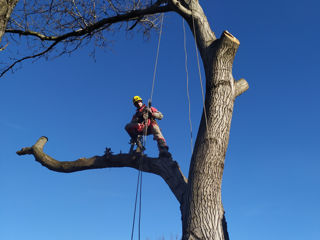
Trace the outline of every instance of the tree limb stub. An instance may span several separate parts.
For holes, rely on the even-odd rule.
[[[226,30],[221,36],[218,48],[217,56],[221,58],[222,53],[225,57],[226,55],[225,60],[224,59],[225,64],[219,64],[215,69],[216,74],[225,71],[232,73],[232,71],[233,61],[237,50],[241,42]],[[233,80],[231,85],[232,87],[234,83],[234,95],[235,99],[237,97],[249,89],[249,85],[247,81],[246,80],[242,78],[237,81],[236,81],[232,78]],[[232,82],[227,82],[221,81],[215,83],[215,87],[219,85],[228,85]],[[225,77],[219,77],[219,79],[225,79]]]
[[[183,199],[183,195],[186,189],[187,184],[187,180],[181,171],[178,163],[170,158],[153,158],[145,156],[141,157],[139,155],[121,154],[113,155],[108,148],[104,156],[94,156],[90,158],[83,158],[73,161],[59,161],[55,159],[43,152],[43,148],[49,138],[45,137],[42,137],[31,147],[22,148],[17,154],[20,155],[33,155],[37,161],[47,168],[53,171],[65,173],[69,173],[79,171],[90,169],[94,169],[118,167],[130,167],[139,170],[139,159],[141,159],[141,165],[140,170],[146,172],[155,174],[161,176],[167,184],[181,205]]]
[[[232,71],[233,63],[237,50],[240,44],[239,40],[236,38],[226,30],[225,30],[218,41],[215,41],[212,46],[212,50],[216,52],[209,58],[208,67],[204,69],[207,71],[206,75],[208,76],[207,85],[209,89],[213,88],[217,88],[219,86],[230,86],[232,91],[232,95],[235,96],[235,84],[234,79],[232,75]],[[213,69],[211,66],[213,63]]]
[[[243,93],[249,89],[249,85],[247,81],[245,79],[241,78],[241,79],[235,82],[235,97],[237,97],[241,95]]]

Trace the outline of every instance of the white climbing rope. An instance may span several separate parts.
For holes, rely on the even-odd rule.
[[[141,217],[142,197],[142,159],[144,155],[144,151],[146,145],[146,141],[147,131],[148,126],[145,126],[145,130],[143,136],[143,147],[144,149],[142,149],[141,155],[139,158],[139,169],[138,174],[137,185],[135,201],[134,212],[132,228],[131,236],[131,240],[133,240],[134,232],[134,228],[136,215],[138,196],[138,192],[139,194],[139,206],[138,227],[138,239],[140,240],[141,234]],[[160,45],[161,40],[163,23],[164,13],[162,13],[160,23],[161,21],[159,36],[157,51],[155,63],[154,70],[152,85],[150,97],[150,104],[152,101],[153,94],[156,76],[158,61]],[[146,123],[147,125],[148,120],[147,118]]]
[[[189,119],[190,135],[190,139],[191,155],[193,152],[193,135],[192,128],[191,111],[191,104],[189,90],[189,82],[188,65],[188,59],[187,52],[186,41],[186,37],[185,22],[183,18],[182,19],[183,30],[184,36],[184,43],[185,61],[186,79],[187,94],[188,104],[188,111]]]

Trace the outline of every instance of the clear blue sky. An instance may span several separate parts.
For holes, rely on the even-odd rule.
[[[30,156],[19,157],[14,153],[21,148],[33,145],[38,138],[44,135],[50,138],[44,150],[56,159],[66,161],[103,154],[105,147],[111,147],[114,152],[129,151],[128,137],[123,128],[135,111],[130,99],[137,94],[148,100],[150,95],[157,42],[156,33],[146,42],[138,33],[131,37],[122,32],[113,36],[115,43],[106,50],[97,49],[96,62],[88,56],[89,50],[85,48],[71,55],[50,61],[26,62],[15,74],[10,73],[0,80],[0,240],[81,240],[130,239],[137,171],[132,169],[101,169],[65,174],[53,172],[43,167]],[[316,0],[298,1],[277,1],[259,2],[251,0],[231,1],[203,1],[202,5],[217,36],[226,28],[240,40],[241,44],[234,63],[234,78],[246,78],[251,88],[236,100],[223,180],[222,196],[231,240],[268,240],[272,239],[309,240],[320,240],[319,216],[320,212],[319,137],[320,133],[319,90],[320,86],[319,41],[320,4]],[[153,103],[165,116],[160,124],[174,158],[180,165],[187,176],[191,153],[184,62],[182,21],[176,14],[166,14],[164,24]],[[180,212],[178,203],[162,179],[150,174],[143,174],[142,239],[174,239],[181,236]],[[193,40],[188,30],[188,44],[192,122],[195,136],[197,131],[202,107],[201,92],[197,71]],[[148,136],[147,155],[157,156],[156,143]]]

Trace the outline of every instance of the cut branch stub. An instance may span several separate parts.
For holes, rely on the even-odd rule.
[[[222,34],[219,40],[219,44],[217,54],[216,53],[217,60],[223,60],[224,62],[223,67],[226,68],[231,71],[232,69],[233,61],[238,48],[241,42],[230,33],[226,30],[222,33]]]
[[[43,152],[44,146],[48,140],[48,137],[42,137],[31,147],[22,148],[17,154],[20,155],[33,155],[37,161],[50,170],[58,172],[68,173],[90,169],[108,168],[117,167],[129,167],[146,172],[155,174],[162,177],[178,200],[181,204],[183,200],[183,195],[186,189],[187,184],[187,180],[181,171],[178,163],[170,158],[153,158],[145,156],[128,154],[112,154],[111,149],[107,148],[105,155],[101,156],[94,156],[90,158],[80,158],[74,161],[59,161],[55,159]]]
[[[224,31],[219,39],[213,43],[211,48],[213,52],[209,61],[204,65],[208,66],[205,68],[207,77],[207,93],[211,94],[213,89],[215,89],[220,86],[224,86],[226,85],[231,87],[231,93],[234,98],[236,92],[234,79],[232,75],[232,71],[233,63],[236,53],[240,43],[238,39],[233,36],[232,34],[227,31]],[[208,96],[209,103],[213,96]]]
[[[248,83],[245,79],[241,78],[241,79],[235,82],[235,97],[237,97],[249,89],[249,85]]]

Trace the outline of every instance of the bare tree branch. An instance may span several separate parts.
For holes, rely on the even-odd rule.
[[[171,7],[167,5],[163,6],[158,6],[158,4],[155,4],[150,7],[145,9],[135,10],[129,12],[124,14],[111,17],[105,18],[95,23],[84,28],[69,32],[65,34],[58,36],[46,36],[40,33],[32,31],[26,30],[26,31],[14,29],[6,29],[6,32],[16,34],[28,36],[33,36],[37,37],[43,41],[61,41],[68,38],[82,36],[97,30],[102,29],[106,25],[113,24],[125,21],[140,20],[138,19],[142,17],[148,15],[165,12],[172,11]]]
[[[141,21],[142,17],[139,17],[135,22],[130,28],[128,28],[129,31],[135,28],[137,24]]]
[[[58,41],[57,41],[52,44],[45,50],[37,54],[33,55],[27,56],[18,60],[17,60],[14,62],[8,67],[3,71],[1,72],[0,77],[0,78],[7,72],[11,69],[13,69],[14,66],[19,63],[25,60],[39,57],[46,54],[47,53],[54,48],[54,46],[58,44],[60,42]]]
[[[65,53],[71,52],[77,48],[74,48],[71,51],[67,49],[67,43],[74,42],[82,42],[86,38],[90,38],[95,35],[98,39],[98,33],[108,28],[112,25],[121,22],[126,22],[135,21],[135,23],[129,28],[126,30],[131,30],[139,23],[150,25],[151,27],[146,26],[147,31],[154,27],[154,23],[151,21],[146,22],[145,20],[148,20],[147,16],[159,13],[171,11],[174,10],[168,4],[164,4],[163,5],[164,1],[160,0],[148,7],[142,9],[132,10],[126,11],[125,13],[101,19],[101,20],[94,23],[88,22],[84,19],[81,13],[74,0],[72,0],[72,4],[76,9],[74,13],[79,20],[83,23],[81,27],[76,30],[72,30],[66,33],[59,35],[48,35],[38,32],[26,29],[27,30],[17,29],[6,29],[6,33],[16,34],[20,36],[30,36],[35,37],[39,39],[43,42],[52,42],[54,43],[46,47],[44,43],[45,48],[41,47],[39,51],[23,57],[19,58],[9,65],[4,67],[0,73],[0,78],[11,69],[13,69],[17,64],[29,59],[39,58],[55,48],[58,43],[62,43],[65,44],[65,49],[61,51],[61,55]],[[94,15],[93,8],[91,15]],[[80,44],[76,44],[76,46],[80,47]],[[71,13],[70,12],[70,16],[73,17]]]
[[[1,51],[5,50],[9,43],[6,44],[6,45],[2,47],[1,45],[0,50]]]
[[[187,180],[181,171],[178,163],[170,158],[153,158],[145,156],[125,154],[118,154],[114,155],[111,153],[111,149],[107,149],[104,156],[94,156],[90,158],[83,158],[73,161],[58,161],[43,152],[43,148],[47,141],[47,137],[42,137],[31,147],[22,148],[17,154],[20,155],[33,155],[38,162],[52,171],[68,173],[90,169],[108,168],[117,167],[129,167],[146,172],[156,174],[163,178],[179,202],[182,203],[187,184]]]

